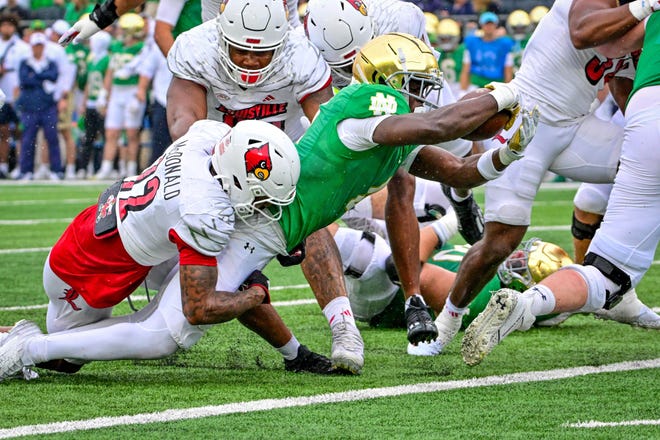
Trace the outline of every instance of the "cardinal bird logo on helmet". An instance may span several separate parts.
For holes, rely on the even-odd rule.
[[[350,4],[363,15],[366,16],[368,15],[367,10],[367,8],[364,2],[359,0],[347,0],[349,4]]]
[[[272,163],[269,151],[269,143],[266,143],[259,147],[248,149],[245,154],[246,172],[254,174],[256,178],[262,181],[267,180],[272,170]]]

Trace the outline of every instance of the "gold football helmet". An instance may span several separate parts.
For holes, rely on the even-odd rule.
[[[437,39],[437,45],[442,51],[451,52],[457,48],[460,42],[461,36],[461,26],[457,21],[450,18],[444,18],[438,22],[436,31]]]
[[[431,12],[424,12],[425,20],[425,29],[431,43],[435,42],[437,37],[436,34],[437,27],[439,20],[435,14]]]
[[[522,244],[520,249],[513,252],[498,268],[498,275],[502,283],[511,288],[522,291],[531,287],[562,267],[572,264],[574,263],[566,251],[560,247],[552,243],[542,241],[538,238],[531,238]]]
[[[431,49],[422,41],[410,35],[401,33],[388,33],[375,38],[362,47],[353,65],[353,79],[360,83],[379,84],[387,85],[399,91],[403,94],[434,108],[438,108],[439,92],[443,84],[443,78],[436,59]]]
[[[511,37],[517,40],[521,40],[527,36],[530,32],[531,28],[531,21],[529,15],[526,11],[519,9],[518,10],[512,11],[507,18],[506,23],[506,27],[507,31]]]
[[[546,6],[540,5],[535,7],[531,10],[529,14],[530,20],[533,26],[536,27],[540,21],[549,11],[549,10]]]
[[[135,38],[142,38],[144,35],[145,22],[143,18],[139,15],[135,13],[128,13],[121,15],[118,21],[119,28],[122,30],[122,37],[125,38],[131,36]]]

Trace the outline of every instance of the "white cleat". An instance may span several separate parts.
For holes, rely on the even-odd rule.
[[[575,314],[574,312],[565,312],[557,315],[551,318],[545,319],[541,321],[537,320],[535,325],[539,327],[552,327],[557,326],[562,323]]]
[[[32,371],[23,363],[22,359],[27,341],[31,338],[42,333],[38,326],[34,322],[26,320],[20,320],[8,333],[3,344],[0,348],[0,382],[13,377],[18,374],[27,380],[35,378]]]
[[[468,365],[473,366],[478,364],[509,334],[515,330],[527,330],[533,325],[535,318],[530,309],[531,300],[521,295],[515,290],[504,288],[495,292],[490,299],[485,309],[479,314],[465,331],[461,351],[464,362]]]
[[[436,356],[442,352],[442,346],[438,340],[436,340],[429,342],[420,342],[416,346],[410,343],[408,344],[407,351],[408,355],[419,356]]]
[[[343,318],[342,321],[337,323],[332,326],[332,341],[331,360],[333,369],[343,370],[357,375],[361,373],[362,368],[364,364],[364,344],[359,331],[355,325],[351,323],[347,323]]]
[[[639,300],[636,293],[635,289],[631,289],[623,295],[622,300],[614,307],[610,310],[602,309],[594,313],[595,317],[599,319],[616,321],[638,327],[650,329],[660,329],[660,316]]]
[[[450,313],[445,306],[434,322],[438,330],[438,336],[434,342],[436,342],[440,352],[453,340],[460,330],[462,323],[462,315]]]

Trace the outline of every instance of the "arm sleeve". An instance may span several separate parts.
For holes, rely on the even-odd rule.
[[[346,119],[340,122],[337,127],[338,136],[346,147],[354,151],[365,151],[378,145],[373,140],[373,134],[376,128],[380,123],[392,115],[383,115],[374,117],[361,119],[355,118]]]
[[[159,0],[158,5],[155,18],[157,21],[161,21],[170,25],[175,26],[180,16],[182,10],[186,1],[187,0]]]

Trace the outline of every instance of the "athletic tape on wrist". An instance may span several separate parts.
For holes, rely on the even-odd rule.
[[[477,168],[480,173],[484,178],[488,180],[492,180],[497,178],[502,175],[502,171],[498,171],[495,167],[493,161],[493,156],[496,150],[492,149],[482,154],[479,158],[477,164]]]
[[[524,156],[512,150],[507,146],[499,147],[499,157],[502,164],[507,165],[517,160],[521,159]]]
[[[653,12],[652,4],[647,0],[636,0],[628,4],[631,13],[637,20],[642,21]]]

